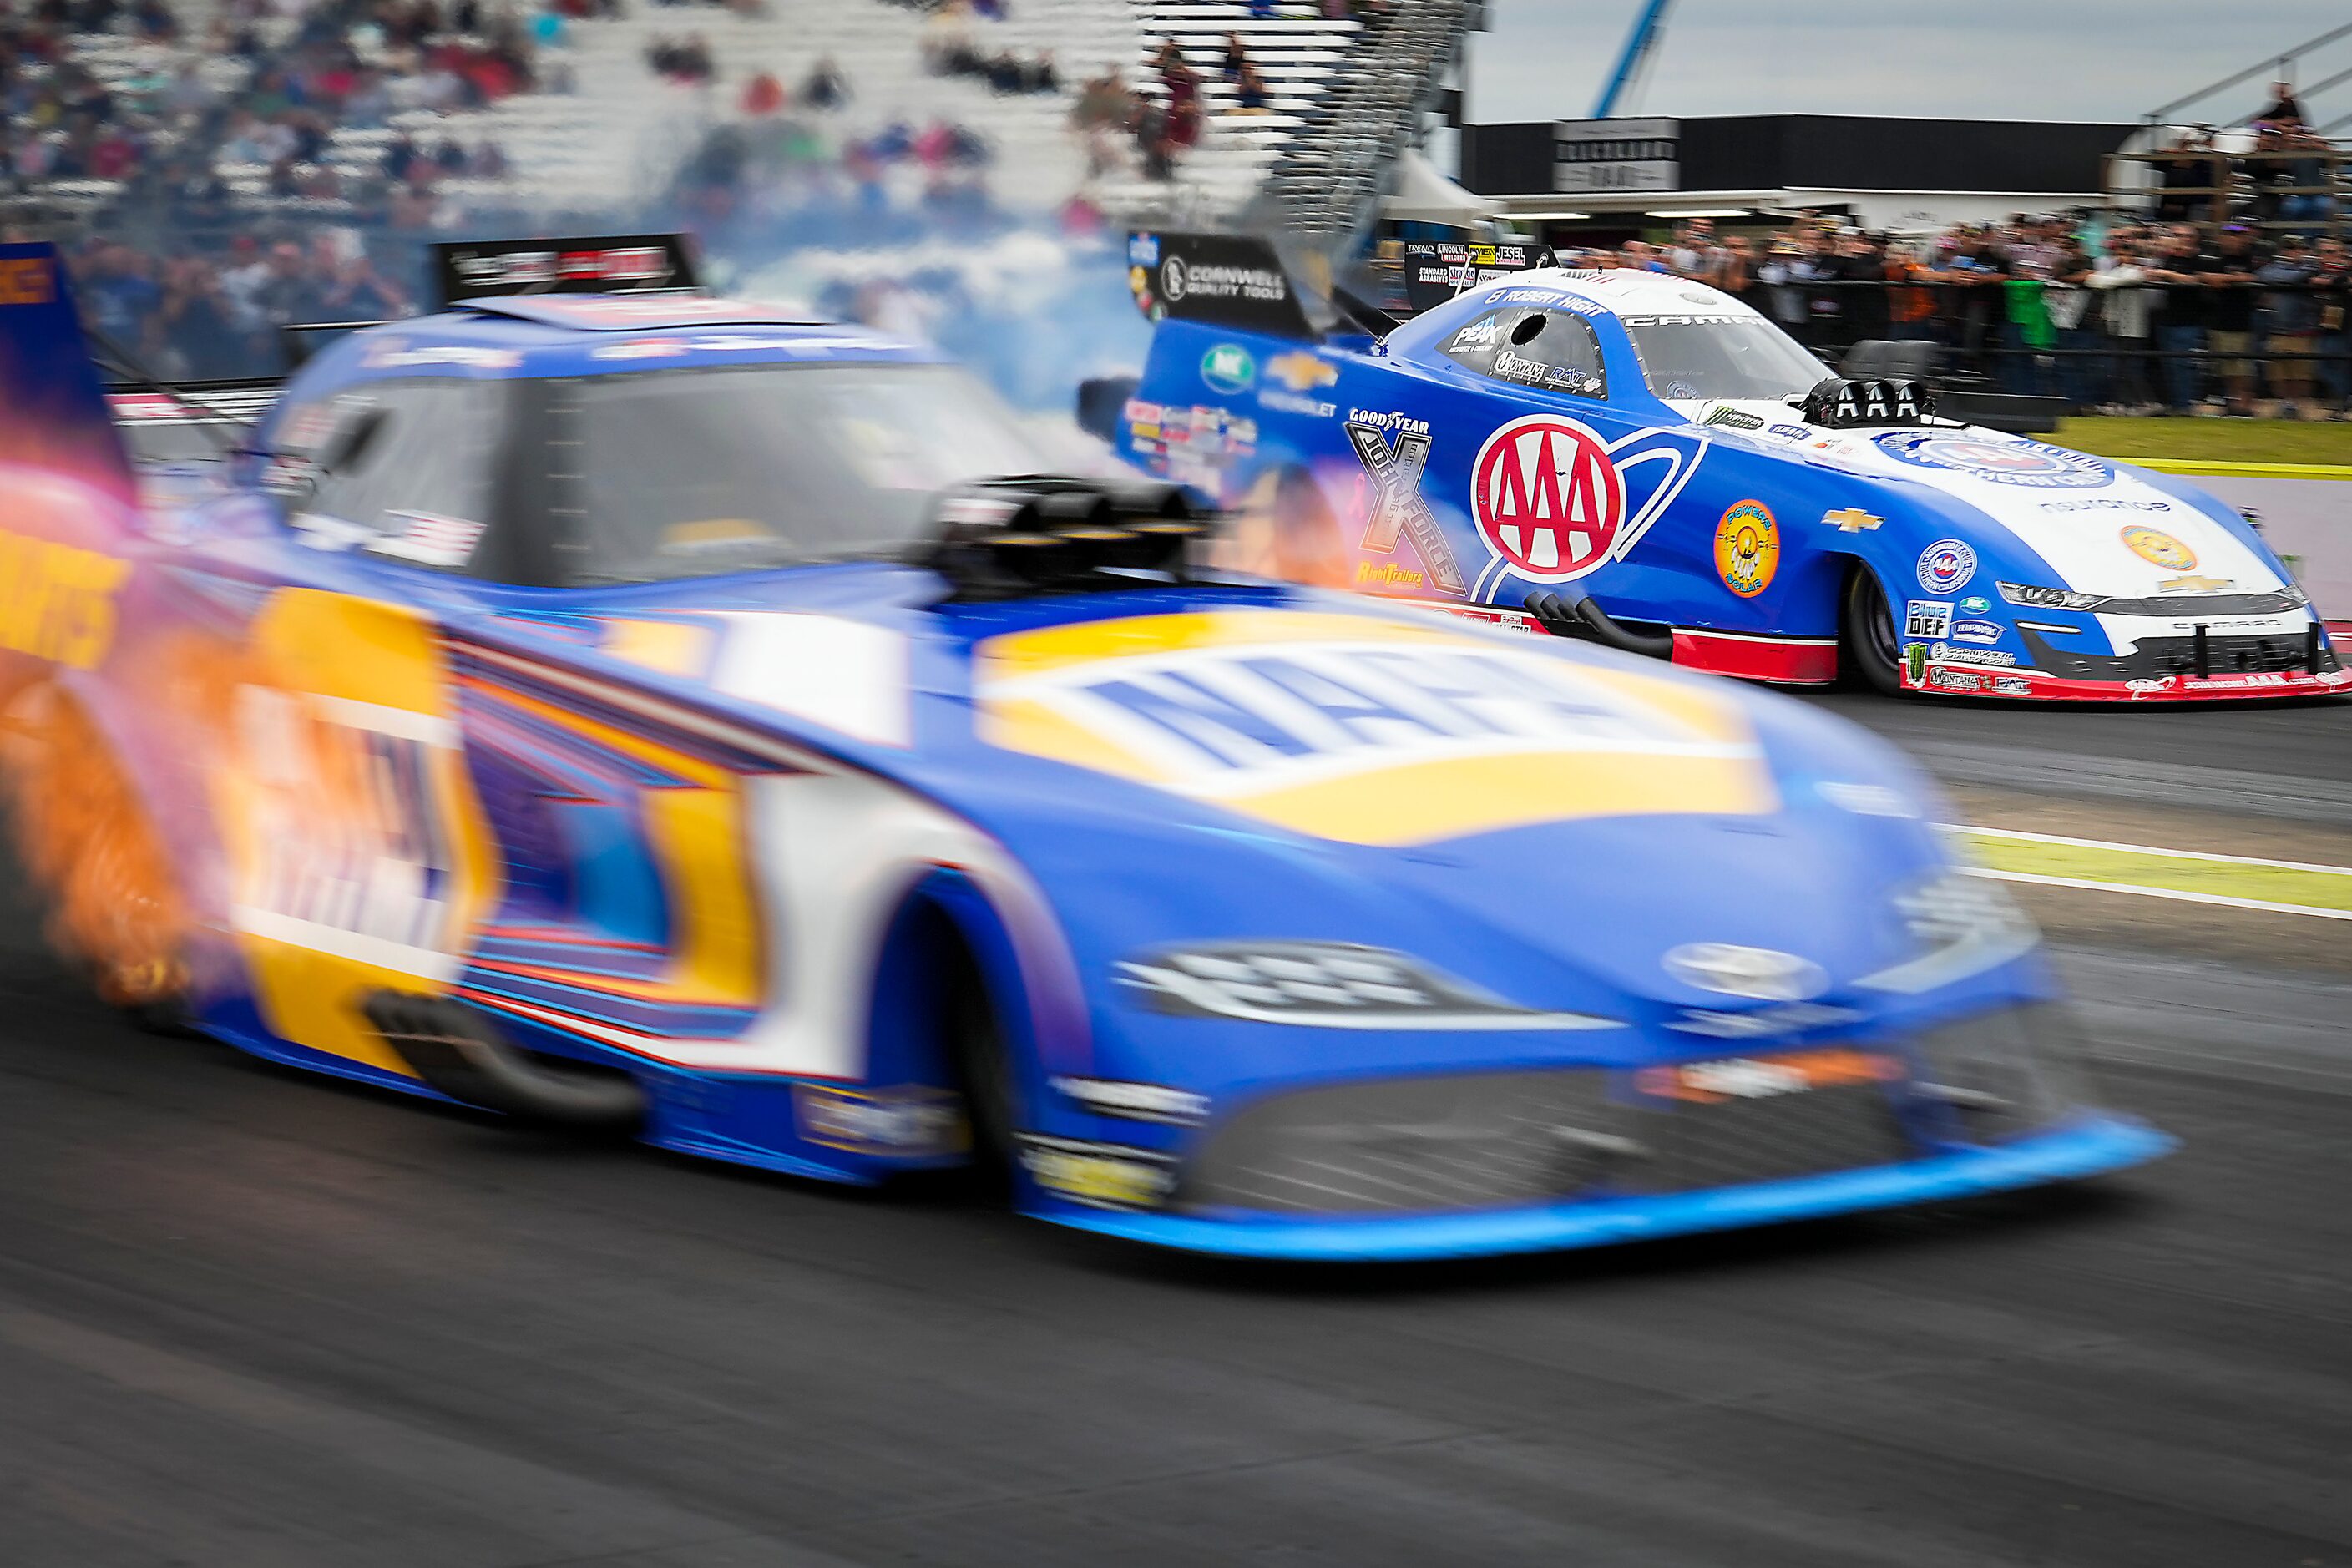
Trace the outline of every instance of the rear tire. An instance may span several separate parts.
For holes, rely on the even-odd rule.
[[[1872,569],[1857,560],[1847,580],[1840,625],[1841,657],[1844,669],[1870,688],[1888,696],[1906,695],[1901,678],[1903,652],[1890,602]]]

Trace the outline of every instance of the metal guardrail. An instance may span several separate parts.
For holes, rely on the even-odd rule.
[[[1403,0],[1376,37],[1350,60],[1349,79],[1336,94],[1328,95],[1319,125],[1295,142],[1271,184],[1286,226],[1297,234],[1328,239],[1352,236],[1362,227],[1400,150],[1436,91],[1437,78],[1458,47],[1470,16],[1471,0]]]

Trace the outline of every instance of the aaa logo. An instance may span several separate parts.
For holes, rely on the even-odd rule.
[[[1535,582],[1565,582],[1589,574],[1606,561],[1627,513],[1625,484],[1602,439],[1584,425],[1559,416],[1538,415],[1516,419],[1495,431],[1482,446],[1473,469],[1473,520],[1485,542],[1523,577]]]
[[[1736,502],[1723,516],[1715,533],[1714,550],[1717,570],[1725,585],[1739,597],[1753,598],[1769,585],[1775,574],[1780,550],[1776,521],[1770,510],[1759,501],[1749,500]]]

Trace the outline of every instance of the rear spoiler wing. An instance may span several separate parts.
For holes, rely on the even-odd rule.
[[[700,293],[700,281],[686,237],[678,234],[446,242],[434,244],[434,270],[439,308],[445,309],[479,299],[545,294],[640,292]]]
[[[1270,242],[1261,237],[1136,230],[1129,237],[1129,281],[1138,307],[1151,321],[1192,321],[1276,337],[1311,341],[1321,335],[1311,328],[1302,298]]]
[[[62,258],[49,242],[0,244],[0,467],[41,469],[78,481],[128,507],[137,491],[129,457],[107,402],[99,368],[83,332]]]
[[[1464,290],[1516,273],[1557,265],[1555,254],[1549,246],[1415,241],[1385,241],[1380,247],[1378,259],[1397,263],[1402,271],[1405,314],[1416,315],[1443,304]]]
[[[1138,307],[1152,321],[1173,319],[1305,342],[1323,336],[1310,321],[1308,298],[1285,267],[1273,244],[1263,237],[1140,230],[1129,234],[1129,281]],[[1375,266],[1402,268],[1401,315],[1355,297],[1343,287],[1328,289],[1329,306],[1345,326],[1382,336],[1404,316],[1419,314],[1480,283],[1557,263],[1549,247],[1411,241],[1383,241]]]

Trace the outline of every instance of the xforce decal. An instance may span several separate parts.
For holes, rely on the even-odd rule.
[[[1392,447],[1381,429],[1351,419],[1344,428],[1378,495],[1362,538],[1363,549],[1386,553],[1393,551],[1400,531],[1407,536],[1425,566],[1434,587],[1450,594],[1464,594],[1467,584],[1438,523],[1419,489],[1433,444],[1429,434],[1398,431]]]
[[[1645,429],[1608,443],[1591,427],[1564,416],[1539,414],[1511,420],[1488,436],[1471,468],[1470,514],[1494,559],[1480,575],[1477,596],[1486,598],[1506,574],[1545,584],[1575,581],[1626,555],[1686,484],[1708,447],[1706,437],[1682,431]]]

